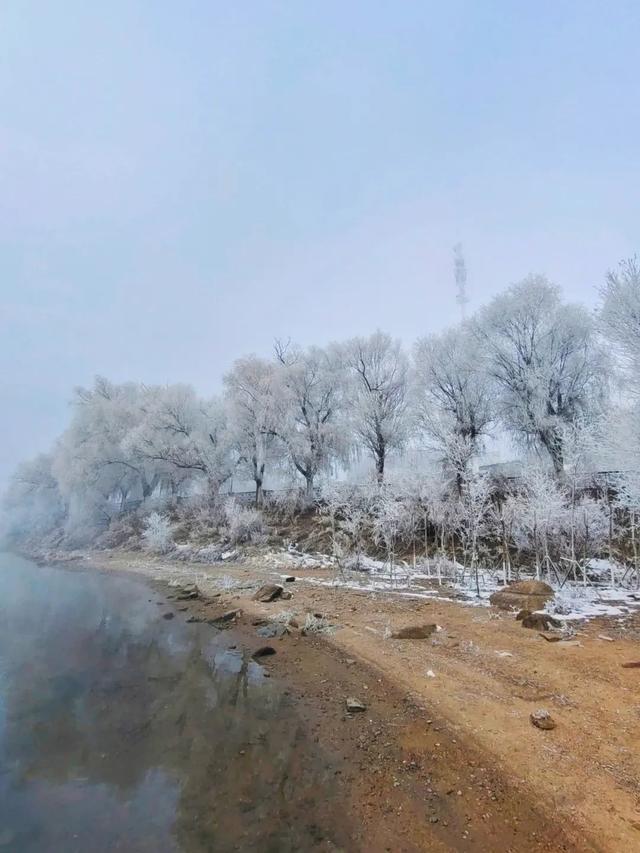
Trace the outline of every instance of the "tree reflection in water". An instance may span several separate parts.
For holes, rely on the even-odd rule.
[[[141,851],[311,850],[343,845],[348,838],[347,822],[340,804],[331,803],[332,764],[313,750],[280,685],[262,676],[262,669],[241,649],[228,648],[239,640],[229,631],[218,632],[209,625],[163,620],[145,585],[126,578],[40,567],[11,555],[0,558],[0,757],[4,773],[0,777],[0,850]]]

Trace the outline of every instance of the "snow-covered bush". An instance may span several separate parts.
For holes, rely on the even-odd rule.
[[[300,488],[293,488],[270,493],[265,500],[265,506],[271,515],[279,521],[283,523],[291,522],[295,517],[306,510],[310,508],[310,502],[304,490]]]
[[[225,519],[224,531],[232,544],[258,543],[264,539],[266,530],[261,512],[256,509],[243,507],[233,499],[226,501],[224,508]]]
[[[127,548],[133,550],[139,550],[140,546],[140,540],[143,530],[143,521],[138,513],[133,512],[116,517],[112,520],[107,530],[98,537],[95,544],[97,548],[111,549],[112,548]]]
[[[316,615],[312,613],[307,613],[302,630],[303,634],[333,633],[335,628],[325,617]]]
[[[608,538],[609,528],[609,513],[605,503],[589,497],[584,497],[575,503],[574,510],[564,516],[570,520],[566,534],[570,543],[573,534],[573,549],[576,557],[588,563],[592,559],[601,555]]]
[[[153,511],[144,521],[144,529],[142,535],[146,547],[149,551],[160,554],[164,554],[170,551],[173,547],[172,527],[168,516]]]
[[[529,551],[534,556],[536,576],[539,580],[544,575],[550,580],[557,572],[556,564],[562,551],[563,535],[568,526],[566,496],[560,483],[549,473],[536,467],[527,470],[523,478],[522,490],[518,497],[519,511],[514,514],[513,535],[518,546]]]
[[[195,546],[205,546],[218,539],[219,534],[226,523],[223,500],[217,499],[213,500],[205,496],[194,496],[177,504],[171,511],[170,515],[174,523],[173,532],[173,537],[176,542],[189,543]]]
[[[372,523],[371,510],[374,498],[378,491],[377,487],[364,488],[345,483],[327,483],[322,486],[319,508],[320,513],[330,520],[333,556],[337,559],[340,565],[359,570],[362,556],[365,553],[367,534],[371,535]]]

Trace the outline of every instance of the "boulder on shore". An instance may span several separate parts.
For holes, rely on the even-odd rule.
[[[187,584],[180,589],[175,597],[178,601],[192,600],[200,598],[200,591],[196,584]]]
[[[282,585],[272,584],[265,584],[259,588],[253,597],[254,600],[265,603],[270,602],[282,597],[283,589]]]
[[[534,580],[526,580],[513,583],[504,588],[493,593],[490,597],[490,603],[502,609],[508,610],[510,609],[534,611],[542,609],[545,605],[554,595],[553,589],[545,582]]]

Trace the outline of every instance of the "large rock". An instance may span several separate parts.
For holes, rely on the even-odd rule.
[[[533,611],[541,609],[554,595],[553,589],[547,584],[541,581],[533,580],[515,582],[500,590],[493,593],[490,597],[490,603],[504,610],[512,609]]]
[[[275,584],[265,584],[259,588],[253,597],[254,600],[266,603],[273,601],[281,597],[284,591],[282,586]]]

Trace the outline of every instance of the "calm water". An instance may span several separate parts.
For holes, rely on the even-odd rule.
[[[346,843],[346,823],[339,804],[329,802],[333,767],[312,749],[283,688],[246,655],[232,631],[217,631],[207,624],[186,624],[180,613],[171,621],[163,619],[158,595],[140,581],[97,573],[40,567],[16,556],[0,554],[0,851],[60,853],[114,851],[274,851],[334,850]]]

